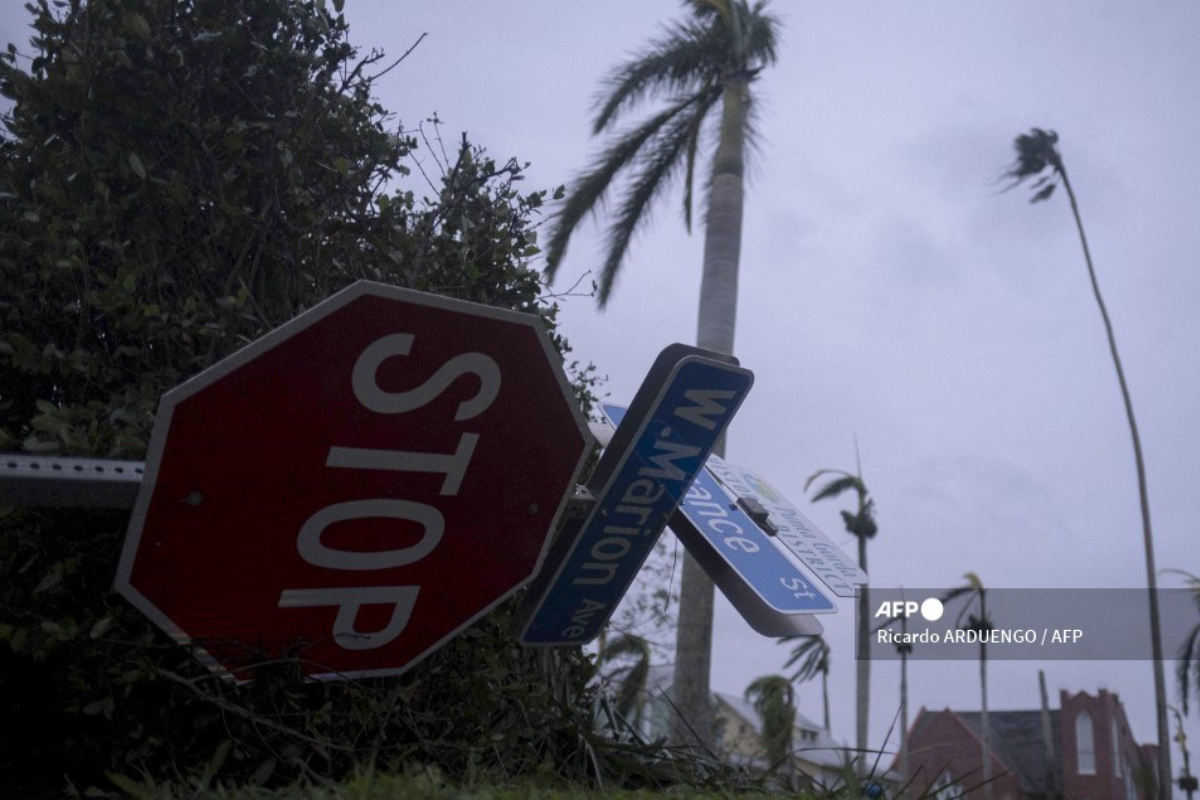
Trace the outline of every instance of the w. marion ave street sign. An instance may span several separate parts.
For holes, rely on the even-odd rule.
[[[563,531],[545,569],[532,584],[516,619],[521,643],[535,645],[581,644],[595,639],[629,587],[678,504],[740,406],[753,381],[753,375],[730,357],[678,344],[665,348],[656,361],[588,482],[597,502],[580,529]]]
[[[176,639],[197,649],[202,659],[239,680],[250,679],[249,664],[295,654],[313,678],[382,675],[402,672],[512,594],[538,571],[592,441],[540,319],[526,315],[360,281],[163,397],[116,582],[117,589]]]

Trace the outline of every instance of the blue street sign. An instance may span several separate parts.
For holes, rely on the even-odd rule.
[[[755,521],[739,507],[711,473],[711,466],[719,457],[711,455],[691,486],[670,523],[671,528],[747,622],[759,632],[767,636],[809,635],[821,633],[824,627],[809,614],[837,613],[837,606],[800,567],[785,555]],[[611,424],[619,425],[627,409],[615,404],[601,403],[600,410]]]
[[[780,614],[836,613],[837,605],[817,587],[815,583],[779,550],[758,524],[732,502],[724,490],[706,469],[698,475],[680,507],[682,514],[714,551],[758,596],[773,611]]]
[[[853,597],[857,594],[855,586],[869,583],[868,577],[849,556],[777,490],[758,474],[713,456],[706,462],[706,470],[716,477],[719,482],[738,498],[754,500],[766,511],[776,532],[775,540],[796,557],[810,570],[838,597]]]
[[[589,484],[598,501],[576,534],[564,530],[541,574],[535,580],[518,615],[519,640],[536,645],[583,644],[595,638],[624,595],[671,516],[740,405],[754,379],[751,372],[736,365],[730,358],[677,344],[663,351],[639,392],[624,424],[617,429]]]

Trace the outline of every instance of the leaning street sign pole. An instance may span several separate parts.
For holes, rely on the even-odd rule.
[[[578,645],[595,639],[629,587],[667,523],[736,412],[754,380],[752,374],[729,357],[679,344],[666,348],[657,359],[587,485],[596,498],[595,507],[578,528],[567,528],[557,539],[541,573],[535,579],[515,620],[520,642],[530,645]]]

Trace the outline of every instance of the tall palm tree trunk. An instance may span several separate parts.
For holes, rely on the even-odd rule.
[[[730,79],[723,92],[720,140],[715,156],[707,215],[696,344],[702,348],[728,354],[733,354],[744,199],[744,134],[749,96],[747,78]]]
[[[1158,793],[1161,800],[1171,800],[1171,768],[1169,727],[1154,551],[1144,458],[1130,394],[1118,350],[1111,321],[1099,287],[1075,194],[1061,159],[1053,165],[1059,173],[1068,196],[1081,241],[1093,293],[1102,317],[1114,366],[1116,371],[1132,439],[1139,492],[1147,577],[1158,738]]]
[[[981,681],[981,715],[982,747],[984,794],[986,800],[992,800],[993,796],[992,777],[992,754],[989,715],[988,708],[986,643],[981,643],[980,673]],[[982,616],[986,620],[986,610]]]
[[[729,78],[724,90],[719,144],[716,151],[707,215],[697,337],[698,347],[729,354],[733,351],[743,207],[744,137],[748,98],[748,77]],[[673,699],[686,723],[679,732],[678,741],[713,749],[713,727],[710,688],[714,594],[713,584],[698,563],[685,551],[681,582],[673,694]],[[722,440],[714,451],[720,456],[725,452]]]
[[[909,729],[908,684],[907,674],[908,668],[908,656],[912,649],[912,645],[907,642],[907,616],[901,616],[901,631],[905,640],[897,649],[900,656],[901,665],[900,670],[900,713],[901,717],[900,746],[900,772],[897,783],[903,786],[908,779],[910,768],[908,727]]]
[[[821,683],[822,681],[823,709],[823,722],[826,733],[831,733],[831,728],[828,685],[828,670],[822,673]]]
[[[713,604],[713,585],[695,559],[685,551],[682,573],[676,643],[676,659],[672,691],[672,699],[682,719],[681,724],[674,727],[673,742],[712,750],[713,717],[709,692],[711,668]]]
[[[901,718],[900,749],[900,774],[898,783],[903,786],[908,779],[910,771],[909,752],[909,736],[908,732],[909,720],[907,671],[908,657],[908,649],[901,650],[901,667],[900,690]]]
[[[856,748],[864,770],[870,762],[867,758],[870,688],[870,662],[869,658],[870,612],[869,585],[863,584],[859,590],[856,667]],[[863,572],[867,572],[867,539],[861,535],[858,539],[858,556],[859,566]]]

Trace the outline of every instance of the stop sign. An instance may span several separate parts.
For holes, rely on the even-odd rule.
[[[590,446],[590,436],[541,320],[537,317],[360,281],[163,396],[116,581],[118,591],[217,670],[242,681],[251,677],[250,664],[294,654],[313,677],[385,675],[402,672],[506,598],[536,573]]]

